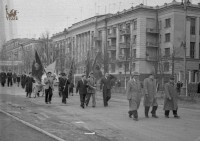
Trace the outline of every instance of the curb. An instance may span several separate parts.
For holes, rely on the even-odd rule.
[[[19,118],[8,113],[0,109],[0,112],[5,114],[10,117],[11,117],[16,120],[31,128],[44,134],[58,141],[67,141],[65,140],[60,138],[44,130],[29,123],[23,120],[19,119]]]

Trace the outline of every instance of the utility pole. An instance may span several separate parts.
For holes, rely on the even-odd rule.
[[[187,21],[187,7],[189,3],[190,5],[190,1],[188,0],[184,0],[184,3],[183,0],[182,1],[182,5],[184,6],[184,11],[185,13],[184,22],[185,20],[184,25],[184,42],[183,40],[182,45],[184,49],[184,81],[183,86],[181,90],[183,92],[180,92],[184,95],[188,96],[187,89],[187,77],[186,79],[187,73],[187,69],[186,54],[186,35]]]

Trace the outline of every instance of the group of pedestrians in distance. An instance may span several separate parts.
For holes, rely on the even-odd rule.
[[[0,80],[2,87],[4,87],[7,81],[7,86],[10,87],[14,84],[17,83],[18,88],[20,86],[20,82],[22,79],[20,74],[12,73],[10,69],[7,73],[3,71],[4,72],[0,72]]]
[[[130,118],[134,118],[132,119],[138,121],[138,114],[137,110],[139,109],[140,103],[142,97],[142,93],[144,93],[144,109],[145,117],[148,118],[149,118],[149,111],[151,106],[152,108],[151,113],[153,118],[158,118],[157,114],[156,116],[157,107],[158,109],[157,96],[157,83],[155,78],[154,77],[154,73],[151,73],[148,78],[145,78],[142,86],[141,83],[139,80],[139,75],[141,74],[134,72],[136,73],[132,74],[131,78],[128,82],[126,91],[127,95],[127,98],[129,102],[129,109],[128,113]],[[165,84],[164,89],[165,94],[164,103],[164,108],[163,108],[165,112],[164,114],[166,118],[169,118],[169,112],[172,111],[173,111],[174,118],[180,118],[177,113],[178,107],[177,99],[178,97],[178,93],[176,87],[174,83],[174,78],[172,77],[170,77],[169,82]]]

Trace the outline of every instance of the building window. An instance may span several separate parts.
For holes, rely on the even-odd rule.
[[[133,38],[133,44],[136,44],[137,36],[138,35],[134,35]]]
[[[118,65],[119,68],[122,68],[122,64],[121,61]]]
[[[200,42],[199,44],[199,60],[200,58]]]
[[[125,68],[126,72],[129,71],[129,63],[125,63]]]
[[[136,58],[136,49],[133,49],[133,58]]]
[[[137,28],[137,23],[136,19],[133,23],[133,29],[136,30]]]
[[[111,73],[114,73],[115,71],[115,64],[111,64]]]
[[[135,69],[136,66],[134,62],[132,65],[132,71],[135,71],[136,67]]]
[[[195,35],[195,25],[196,19],[195,18],[191,18],[190,21],[191,21],[190,28],[190,33],[191,35]]]
[[[168,57],[170,56],[170,48],[165,48],[165,56]]]
[[[159,21],[159,29],[162,29],[162,21]]]
[[[195,42],[190,42],[190,57],[193,58],[194,58],[195,54]]]
[[[169,62],[164,62],[164,72],[168,72],[169,70]]]
[[[166,33],[165,36],[165,42],[170,42],[170,33]]]
[[[165,27],[167,28],[171,27],[171,19],[169,18],[170,19],[165,19]]]

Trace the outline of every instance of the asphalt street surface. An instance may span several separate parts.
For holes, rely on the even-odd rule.
[[[115,141],[185,141],[200,141],[200,111],[197,104],[196,109],[190,108],[179,108],[178,113],[181,117],[181,119],[174,119],[171,112],[169,120],[165,118],[162,105],[159,106],[157,113],[159,117],[158,119],[144,117],[144,110],[142,102],[138,111],[139,115],[139,121],[134,121],[128,117],[128,102],[125,95],[121,94],[121,95],[112,94],[112,97],[108,107],[103,107],[102,94],[97,92],[97,106],[92,109],[91,103],[84,109],[80,108],[80,102],[79,95],[69,96],[69,98],[66,105],[61,103],[61,99],[58,95],[58,91],[54,91],[52,104],[45,104],[44,97],[30,98],[26,98],[24,90],[15,86],[11,88],[3,87],[5,88],[0,87],[0,108],[5,111],[48,132],[68,141],[108,141],[106,140]]]
[[[55,140],[33,129],[12,118],[8,116],[3,113],[0,112],[0,141],[40,141],[38,140],[45,141],[55,141]]]

